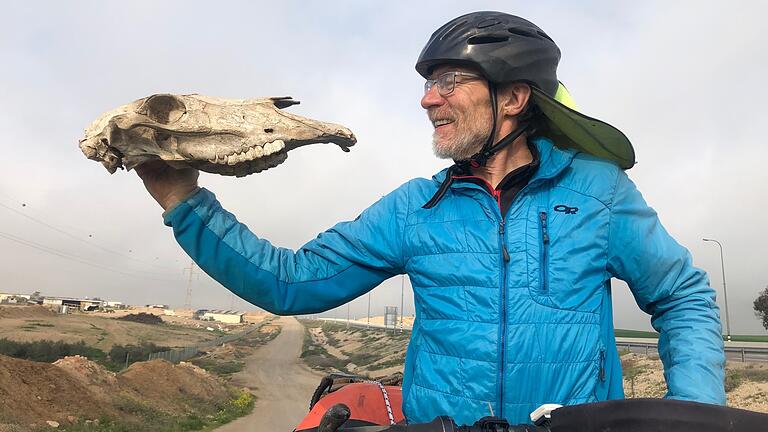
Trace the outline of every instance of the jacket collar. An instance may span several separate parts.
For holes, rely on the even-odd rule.
[[[553,145],[553,143],[550,139],[543,137],[535,137],[530,140],[538,149],[540,156],[540,166],[528,184],[543,180],[553,178],[559,174],[569,166],[577,152],[571,149],[561,149]],[[433,176],[433,180],[440,184],[444,181],[448,168],[442,170]],[[450,188],[480,187],[472,183],[463,182],[454,182]]]

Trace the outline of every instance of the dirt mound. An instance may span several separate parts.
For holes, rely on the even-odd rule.
[[[193,365],[187,364],[175,365],[162,360],[135,363],[122,373],[114,374],[84,357],[76,356],[67,357],[52,364],[17,359],[0,355],[0,430],[16,430],[5,428],[15,425],[23,430],[35,429],[31,425],[45,427],[47,421],[55,421],[66,427],[74,422],[107,417],[121,420],[127,424],[142,425],[148,415],[158,412],[176,416],[201,415],[212,415],[216,413],[217,407],[228,401],[230,396],[224,384],[207,372]]]
[[[102,404],[87,386],[62,369],[54,365],[17,359],[0,355],[0,423],[17,423],[25,426],[34,423],[41,424],[50,419],[65,424],[69,422],[68,417],[97,418],[103,415],[114,415],[113,411]]]
[[[131,314],[117,318],[115,318],[119,320],[135,322],[147,324],[161,324],[164,322],[160,316],[148,313],[141,312],[137,314]]]
[[[117,375],[118,384],[121,389],[129,391],[142,399],[153,401],[153,407],[158,410],[175,414],[188,412],[200,403],[208,403],[213,400],[225,400],[228,396],[227,392],[222,383],[209,374],[202,374],[195,369],[188,366],[174,365],[163,360],[154,360],[150,361],[134,363],[125,371]]]
[[[0,318],[16,319],[21,318],[39,318],[55,316],[57,315],[54,311],[45,306],[35,305],[25,306],[27,305],[21,305],[19,306],[0,306]]]
[[[52,363],[56,366],[93,391],[94,396],[102,400],[107,401],[111,399],[113,391],[118,382],[114,373],[109,371],[103,367],[81,356],[69,356]]]

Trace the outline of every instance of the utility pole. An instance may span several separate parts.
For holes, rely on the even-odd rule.
[[[195,262],[191,261],[189,266],[183,270],[188,271],[188,282],[184,306],[185,309],[192,309],[191,300],[192,302],[192,278],[195,268]],[[199,275],[199,273],[194,273],[195,274]]]
[[[404,278],[405,274],[401,275],[401,296],[400,317],[400,333],[402,333],[404,329]]]
[[[367,318],[367,323],[368,327],[370,327],[371,309],[371,291],[369,291],[368,294],[368,299]]]
[[[726,283],[726,279],[724,266],[723,249],[722,244],[718,240],[714,239],[706,238],[701,239],[706,242],[712,242],[716,243],[719,247],[720,251],[721,264],[723,283],[724,299],[725,303],[726,321],[726,326],[727,340],[731,342],[731,335],[729,319],[729,314],[727,296]]]

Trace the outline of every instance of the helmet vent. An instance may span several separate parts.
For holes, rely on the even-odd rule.
[[[501,21],[495,18],[490,18],[485,20],[484,20],[478,24],[477,24],[476,28],[481,29],[494,26],[499,24],[502,22]]]
[[[467,41],[468,45],[477,45],[497,43],[501,42],[505,42],[509,40],[509,36],[501,34],[491,34],[487,35],[482,35],[470,37]]]
[[[554,41],[546,34],[540,30],[532,31],[527,29],[517,28],[508,28],[508,32],[519,36],[539,39],[540,38],[544,38],[554,43]]]
[[[462,29],[463,27],[467,22],[468,21],[464,20],[462,21],[457,23],[443,33],[440,37],[441,40],[446,40],[444,39],[448,38],[454,33]]]

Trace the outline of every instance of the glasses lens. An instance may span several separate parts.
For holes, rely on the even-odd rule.
[[[424,92],[425,94],[429,92],[435,84],[437,82],[434,80],[429,80],[429,79],[425,81],[424,86]]]
[[[448,72],[441,75],[437,78],[437,82],[438,90],[441,95],[447,95],[453,92],[455,86],[455,82],[456,72]]]

